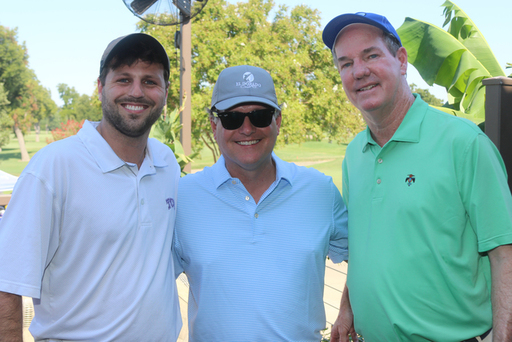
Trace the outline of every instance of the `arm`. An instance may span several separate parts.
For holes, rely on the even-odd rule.
[[[493,334],[493,341],[512,341],[512,245],[502,245],[488,252],[491,265],[492,281]]]
[[[22,301],[21,296],[4,292],[0,292],[0,342],[22,342]]]
[[[349,298],[348,288],[345,284],[341,300],[339,314],[332,328],[331,333],[331,342],[349,342],[349,335],[351,335],[353,341],[358,341],[357,335],[354,328],[353,315]]]

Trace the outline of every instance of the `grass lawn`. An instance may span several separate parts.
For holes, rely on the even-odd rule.
[[[323,173],[332,177],[335,184],[341,191],[342,176],[341,175],[341,165],[347,145],[343,144],[330,143],[322,141],[320,142],[308,142],[300,144],[293,144],[280,146],[275,149],[275,153],[283,160],[302,164],[308,167],[313,167]],[[0,170],[1,170],[19,177],[27,162],[20,162],[21,156],[17,139],[12,135],[9,144],[3,147],[0,153]],[[29,155],[32,157],[38,150],[47,145],[46,138],[50,138],[51,134],[43,132],[40,135],[40,142],[36,142],[36,136],[34,132],[25,135],[25,142]],[[210,166],[214,163],[211,151],[206,148],[201,152],[201,157],[196,159],[192,164],[192,169],[201,169],[206,166]]]
[[[21,154],[17,138],[12,133],[9,145],[5,145],[0,153],[0,170],[16,176],[20,175],[22,171],[29,162],[21,162]],[[47,138],[51,138],[51,133],[41,132],[40,137],[39,136],[40,142],[36,142],[36,135],[33,131],[25,135],[25,144],[30,157],[31,157],[40,149],[47,145],[46,140]]]

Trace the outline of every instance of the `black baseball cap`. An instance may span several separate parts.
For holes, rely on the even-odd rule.
[[[138,43],[142,43],[150,49],[154,50],[159,58],[159,61],[163,66],[168,75],[170,71],[170,63],[169,58],[164,48],[157,39],[149,35],[142,33],[133,33],[116,39],[109,43],[102,56],[100,64],[100,76],[105,66],[108,66],[113,57],[114,57],[120,53],[129,53],[127,47]]]

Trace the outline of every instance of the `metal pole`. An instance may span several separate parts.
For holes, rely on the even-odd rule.
[[[180,121],[183,126],[181,130],[180,139],[186,155],[190,155],[192,150],[191,149],[191,24],[190,17],[186,17],[182,15],[183,21],[181,25],[180,61],[180,107],[184,107],[183,111],[180,114]],[[184,172],[191,173],[191,165],[189,162],[184,168]]]
[[[512,190],[512,140],[509,138],[512,131],[512,78],[502,77],[483,79],[482,82],[486,87],[485,118],[485,133],[497,147],[501,154],[507,169],[509,186]]]

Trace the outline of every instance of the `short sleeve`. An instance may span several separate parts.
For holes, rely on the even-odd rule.
[[[479,134],[466,148],[457,174],[462,175],[460,179],[461,196],[472,226],[478,239],[478,251],[482,253],[504,244],[512,244],[512,199],[507,180],[506,170],[502,158],[493,143],[484,134]]]
[[[40,298],[41,280],[45,269],[57,249],[58,243],[58,229],[53,226],[59,222],[60,208],[55,202],[52,190],[41,180],[29,173],[25,173],[18,180],[10,202],[0,224],[0,259],[2,263],[0,270],[0,291],[36,298]]]
[[[328,256],[333,262],[338,263],[348,260],[348,215],[346,206],[340,193],[336,186],[331,182],[333,197],[333,233],[331,237]]]

